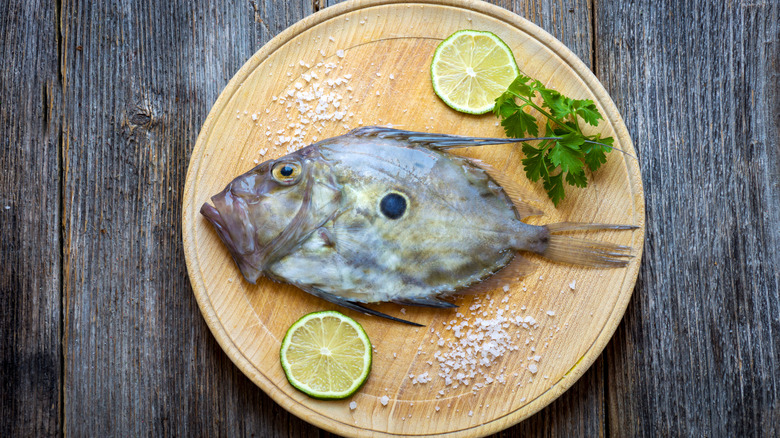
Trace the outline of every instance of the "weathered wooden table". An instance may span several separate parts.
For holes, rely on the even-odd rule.
[[[180,207],[187,165],[198,131],[216,97],[236,70],[268,40],[298,20],[329,5],[330,1],[246,1],[232,2],[3,1],[0,5],[0,274],[0,436],[202,436],[296,436],[329,435],[282,410],[231,363],[208,330],[192,294],[182,253]],[[563,436],[780,436],[780,75],[780,4],[777,0],[720,2],[539,1],[496,2],[543,27],[570,47],[600,78],[622,113],[639,155],[647,202],[647,237],[639,280],[626,316],[604,354],[568,392],[542,411],[501,436]]]

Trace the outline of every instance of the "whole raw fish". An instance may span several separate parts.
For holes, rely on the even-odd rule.
[[[213,225],[248,282],[254,283],[261,275],[296,286],[309,293],[354,310],[398,320],[360,304],[390,301],[402,304],[438,307],[456,307],[439,298],[481,286],[489,287],[530,272],[533,266],[517,253],[521,251],[535,253],[554,261],[596,267],[624,267],[631,256],[629,247],[553,234],[562,231],[594,229],[632,229],[636,227],[619,225],[563,223],[540,226],[526,224],[520,219],[542,213],[524,202],[515,183],[484,163],[447,152],[450,148],[492,145],[523,140],[475,138],[416,132],[377,127],[364,127],[335,138],[323,140],[276,160],[266,161],[232,181],[223,191],[211,198],[214,205],[204,204],[200,211]]]

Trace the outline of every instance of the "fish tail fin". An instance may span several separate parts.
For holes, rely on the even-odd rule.
[[[547,243],[546,247],[537,252],[541,255],[553,261],[583,266],[601,268],[625,267],[633,256],[631,247],[622,245],[556,234],[571,231],[612,230],[633,230],[639,227],[627,225],[603,224],[592,224],[568,222],[563,222],[544,226],[548,233]]]

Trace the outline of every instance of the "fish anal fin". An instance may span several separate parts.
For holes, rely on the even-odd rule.
[[[432,298],[409,298],[393,300],[394,303],[401,305],[406,305],[422,307],[441,308],[457,308],[458,306],[452,303],[434,297]]]
[[[518,254],[506,266],[487,279],[479,283],[457,292],[457,294],[476,294],[486,292],[497,289],[505,285],[516,282],[518,278],[525,276],[536,270],[537,265],[522,256]]]
[[[519,214],[521,219],[531,216],[539,216],[544,215],[543,211],[529,204],[528,200],[539,201],[532,196],[530,196],[528,192],[510,177],[496,169],[492,166],[477,159],[469,158],[468,160],[473,164],[486,172],[497,184],[501,186],[514,205]]]
[[[366,307],[359,303],[342,298],[313,287],[303,287],[299,286],[301,289],[310,294],[318,297],[332,303],[361,313],[384,318],[394,321],[418,327],[423,327],[423,325],[415,322],[409,321],[394,317],[370,308]]]

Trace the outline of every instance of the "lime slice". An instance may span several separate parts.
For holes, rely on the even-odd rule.
[[[431,77],[434,91],[446,104],[457,111],[473,114],[481,114],[491,111],[495,104],[495,99],[503,93],[518,75],[519,71],[511,50],[502,40],[493,33],[484,31],[463,30],[454,33],[437,47],[431,65]]]
[[[369,339],[362,327],[354,320],[336,311],[321,311],[306,315],[293,324],[287,332],[281,344],[281,364],[288,380],[294,387],[310,396],[321,399],[342,399],[354,394],[367,379],[372,364],[372,347]]]

